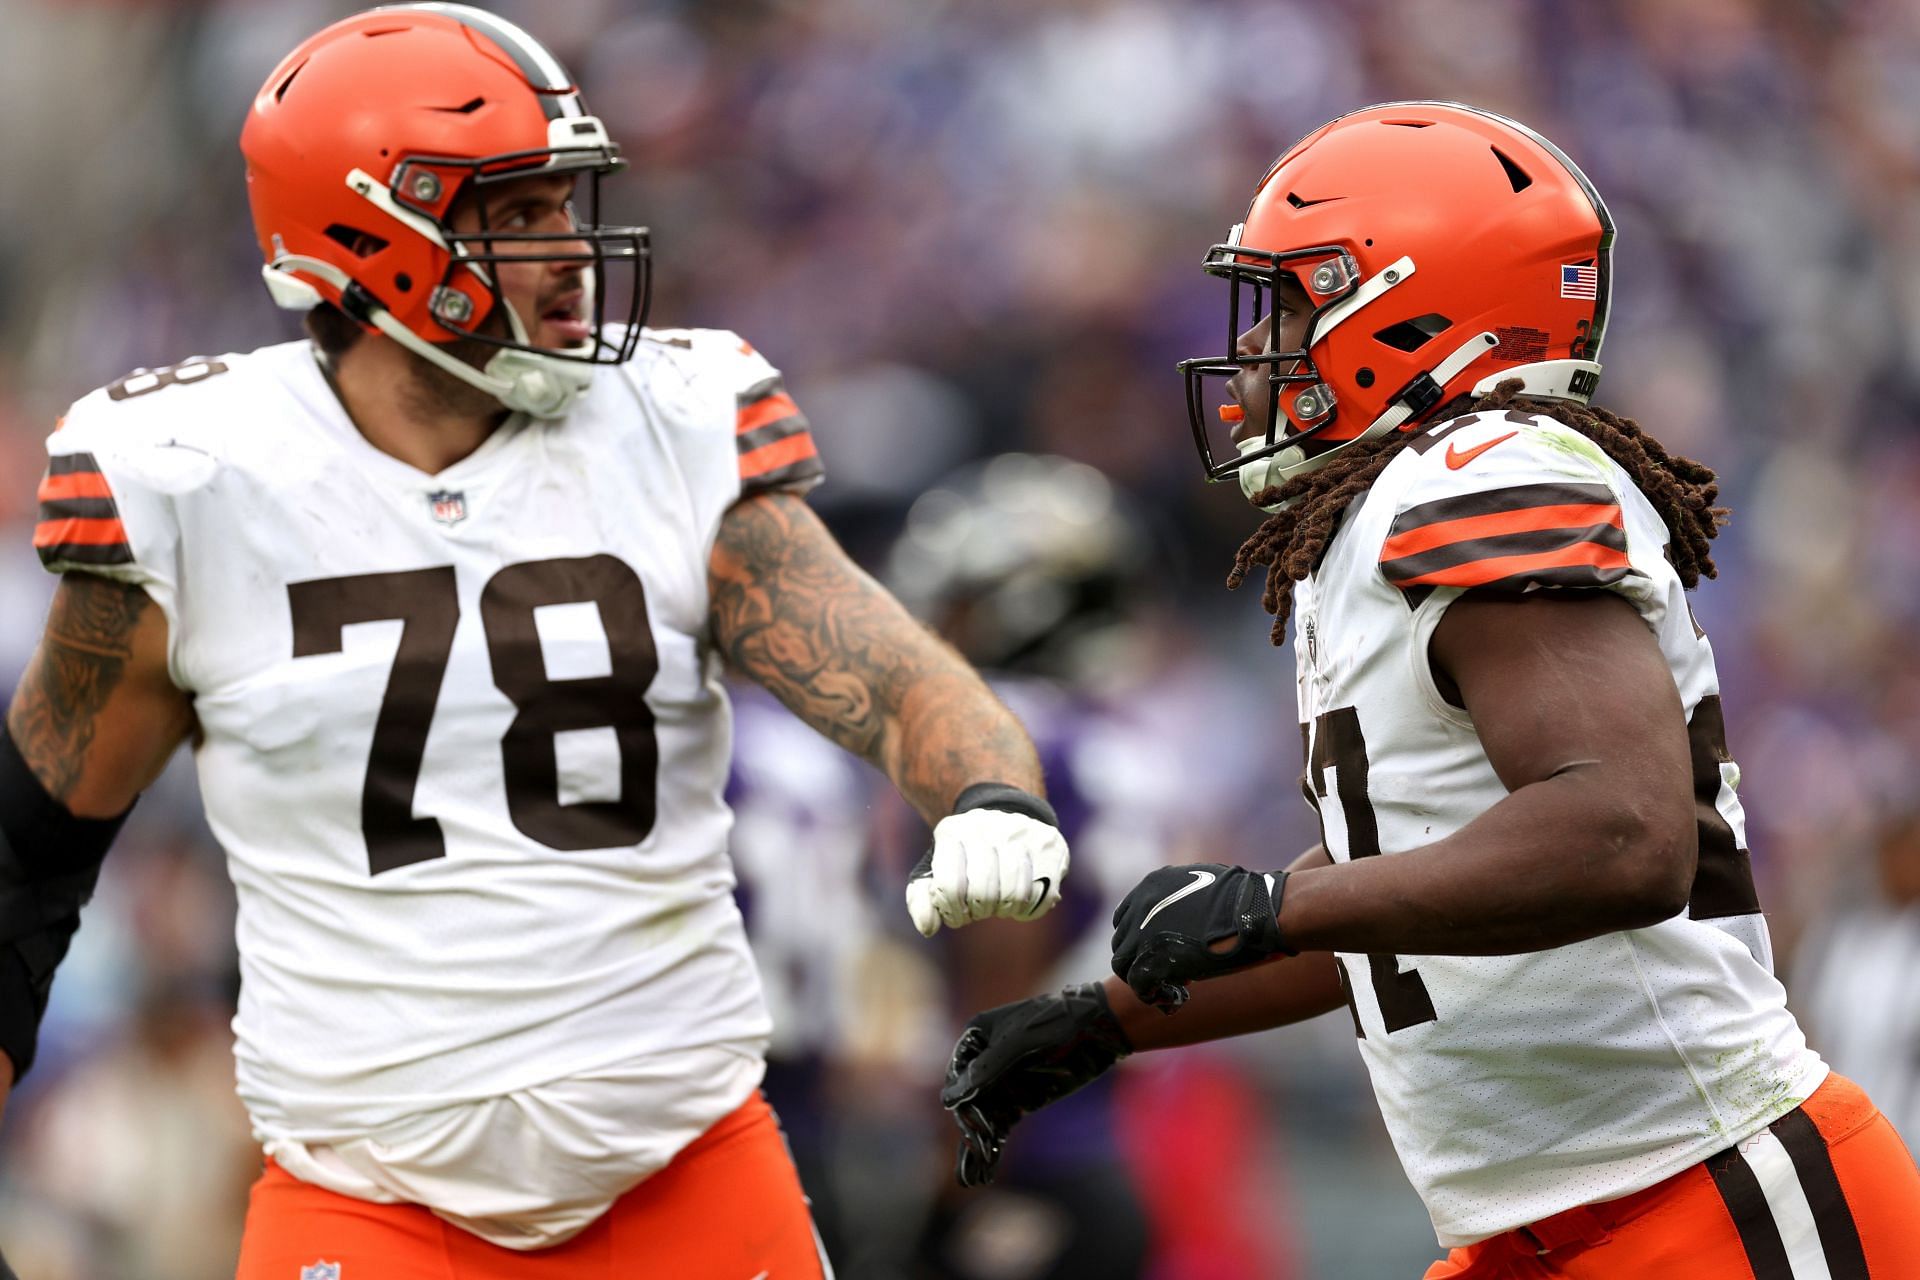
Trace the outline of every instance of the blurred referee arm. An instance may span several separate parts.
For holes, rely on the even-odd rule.
[[[58,584],[41,638],[7,709],[4,734],[0,734],[0,1059],[0,1109],[14,1080],[31,1066],[38,1029],[56,970],[78,925],[80,907],[90,898],[109,844],[141,791],[155,778],[195,724],[190,696],[172,683],[168,668],[168,626],[164,615],[140,587],[84,573],[67,573]]]

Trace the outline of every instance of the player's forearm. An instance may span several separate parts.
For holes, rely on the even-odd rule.
[[[1170,1015],[1139,1000],[1124,980],[1113,976],[1105,980],[1105,991],[1111,1008],[1136,1051],[1177,1047],[1259,1032],[1308,1020],[1345,1004],[1336,958],[1328,952],[1310,952],[1288,957],[1216,979],[1192,983],[1188,1002]]]
[[[1260,965],[1244,972],[1191,984],[1189,1000],[1171,1015],[1139,1000],[1121,977],[1107,978],[1105,985],[1109,1003],[1136,1050],[1176,1047],[1258,1032],[1303,1021],[1325,1013],[1347,1002],[1335,959],[1330,953],[1309,953]],[[1333,864],[1324,846],[1317,844],[1294,859],[1286,869],[1290,874]]]
[[[168,630],[165,617],[141,587],[72,572],[57,587],[43,635],[7,708],[6,727],[21,756],[45,790],[77,818],[110,818],[123,813],[159,772],[194,725],[191,699],[171,683],[167,665]]]
[[[1639,802],[1634,778],[1599,763],[1576,767],[1516,790],[1451,837],[1405,855],[1372,857],[1295,874],[1287,882],[1279,919],[1283,933],[1294,948],[1355,953],[1494,955],[1542,950],[1667,919],[1684,907],[1698,849],[1694,815],[1667,801]]]
[[[920,655],[927,675],[903,692],[898,705],[889,709],[883,743],[874,761],[922,816],[932,823],[949,813],[961,791],[978,782],[1001,782],[1038,795],[1045,795],[1040,766],[1033,744],[1016,718],[957,655],[948,650]],[[947,647],[923,631],[918,638],[941,651]]]
[[[930,822],[948,814],[955,798],[969,785],[993,780],[1038,793],[1041,775],[1033,746],[1018,723],[958,654],[913,619],[897,601],[849,560],[804,502],[790,494],[767,494],[738,503],[723,519],[710,567],[711,623],[716,641],[737,671],[767,688],[811,726],[882,769]]]

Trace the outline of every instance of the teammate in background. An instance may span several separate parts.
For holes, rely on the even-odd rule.
[[[1255,1031],[1348,1007],[1399,1156],[1451,1253],[1427,1277],[1905,1277],[1920,1275],[1920,1172],[1874,1104],[1809,1050],[1772,973],[1767,927],[1755,897],[1711,651],[1683,593],[1713,571],[1709,544],[1722,518],[1710,469],[1670,455],[1631,421],[1591,405],[1611,289],[1612,219],[1574,163],[1529,128],[1472,107],[1415,101],[1368,108],[1331,122],[1288,151],[1261,182],[1246,219],[1204,262],[1229,288],[1228,352],[1184,363],[1191,423],[1211,477],[1233,477],[1269,518],[1242,548],[1229,583],[1264,565],[1276,639],[1294,616],[1308,796],[1320,812],[1323,842],[1280,872],[1206,863],[1154,871],[1122,901],[1113,918],[1113,978],[978,1016],[957,1045],[944,1098],[961,1123],[961,1181],[989,1178],[1011,1125],[1131,1052]],[[1213,443],[1205,386],[1223,380],[1231,442]]]
[[[597,222],[598,182],[622,161],[552,55],[507,21],[461,5],[373,9],[319,32],[272,72],[241,137],[266,279],[277,303],[307,312],[308,340],[133,375],[77,402],[54,437],[35,546],[63,581],[0,740],[0,1043],[13,1076],[31,1067],[39,1014],[110,840],[142,786],[191,737],[209,817],[237,885],[243,988],[236,1022],[238,1087],[271,1163],[254,1190],[238,1274],[245,1280],[295,1277],[784,1277],[828,1274],[773,1116],[757,1092],[769,1021],[729,889],[725,663],[886,774],[936,830],[934,853],[907,889],[922,933],[996,914],[1036,916],[1056,903],[1066,860],[1029,739],[969,668],[850,563],[800,498],[823,474],[808,428],[771,365],[730,332],[645,329],[647,233]]]

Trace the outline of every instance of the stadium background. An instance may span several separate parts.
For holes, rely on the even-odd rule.
[[[1920,732],[1920,278],[1920,9],[1907,0],[1357,0],[1339,5],[1273,0],[758,0],[529,0],[486,4],[522,22],[569,63],[634,165],[611,189],[615,215],[652,226],[658,286],[653,322],[737,328],[783,368],[829,463],[817,504],[860,556],[876,561],[914,495],[956,464],[1011,448],[1061,453],[1103,469],[1160,533],[1157,624],[1178,639],[1181,679],[1154,692],[1168,730],[1227,744],[1197,797],[1229,860],[1280,863],[1311,838],[1292,753],[1292,656],[1269,650],[1254,588],[1228,596],[1220,580],[1252,517],[1233,489],[1200,482],[1172,362],[1219,348],[1220,296],[1196,269],[1277,152],[1323,119],[1376,99],[1458,97],[1521,118],[1556,140],[1601,187],[1619,225],[1615,306],[1601,399],[1720,471],[1736,519],[1716,547],[1722,578],[1699,591],[1696,611],[1716,642],[1761,889],[1786,961],[1826,922],[1876,910],[1875,854],[1910,858]],[[0,0],[0,671],[9,690],[28,654],[49,589],[29,545],[43,436],[69,400],[123,372],[293,335],[259,286],[235,139],[248,98],[282,52],[354,4],[283,0],[220,3]],[[230,1257],[252,1158],[230,1084],[231,892],[195,810],[190,771],[176,766],[119,845],[56,993],[40,1067],[12,1101],[0,1139],[0,1238],[27,1280],[209,1277]],[[1412,1276],[1433,1251],[1428,1227],[1387,1146],[1342,1018],[1229,1049],[1260,1086],[1278,1275]],[[1920,1112],[1917,1041],[1900,1069],[1846,1061],[1909,1133]]]

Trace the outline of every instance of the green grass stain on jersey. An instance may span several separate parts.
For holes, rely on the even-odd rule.
[[[1556,422],[1534,428],[1534,433],[1541,444],[1580,459],[1586,472],[1597,470],[1604,476],[1609,472],[1609,458],[1597,443],[1572,428]]]
[[[1805,1099],[1791,1094],[1793,1079],[1784,1073],[1764,1042],[1756,1040],[1740,1047],[1715,1054],[1711,1061],[1712,1075],[1720,1081],[1719,1090],[1724,1101],[1741,1118],[1767,1117],[1768,1122],[1790,1111]]]

